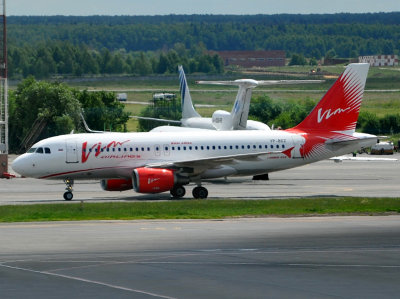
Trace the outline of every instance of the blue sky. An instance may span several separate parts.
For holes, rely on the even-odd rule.
[[[400,11],[400,0],[312,0],[246,0],[199,0],[195,1],[185,0],[78,0],[6,0],[7,15],[124,15],[154,15],[177,14],[267,14],[290,13],[308,14],[311,13],[331,13],[348,12],[352,13]]]

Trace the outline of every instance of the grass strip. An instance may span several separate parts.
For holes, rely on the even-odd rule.
[[[159,202],[115,202],[97,203],[75,202],[63,204],[8,205],[0,207],[0,222],[58,221],[81,220],[123,220],[146,219],[219,219],[231,217],[289,216],[339,214],[367,214],[400,213],[400,198],[369,198],[341,197],[339,198],[310,198],[267,200],[178,200]]]

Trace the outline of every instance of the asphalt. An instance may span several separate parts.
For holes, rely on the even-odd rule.
[[[217,221],[114,221],[0,224],[1,239],[0,248],[0,288],[1,298],[397,298],[400,291],[400,216],[327,217],[236,219]]]
[[[0,298],[218,298],[396,298],[400,292],[400,216],[329,217],[268,218],[191,221],[104,221],[0,224]],[[211,198],[262,199],[291,197],[340,196],[379,196],[398,197],[400,183],[398,162],[342,162],[323,161],[307,166],[270,174],[270,181],[253,181],[249,178],[232,178],[205,183]],[[18,178],[0,181],[0,204],[65,203],[62,197],[64,186],[62,182]],[[169,194],[139,195],[131,191],[112,193],[101,190],[98,182],[82,181],[75,184],[74,200],[91,201],[112,201],[169,200]]]

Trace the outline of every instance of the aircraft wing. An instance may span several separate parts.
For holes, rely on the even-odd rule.
[[[177,120],[171,120],[155,118],[150,117],[134,116],[129,116],[130,118],[141,119],[155,121],[168,123],[173,124],[181,124],[181,121]]]
[[[80,114],[84,127],[86,131],[86,132],[91,133],[110,133],[106,131],[101,131],[93,130],[89,128],[83,115],[83,111],[81,112],[80,113]]]
[[[191,173],[196,174],[200,173],[208,169],[210,169],[224,165],[234,164],[238,161],[255,161],[259,160],[263,157],[266,157],[270,155],[281,154],[289,155],[286,149],[285,151],[276,151],[256,153],[244,154],[221,156],[216,157],[199,159],[191,160],[187,160],[166,162],[154,163],[150,163],[144,166],[151,168],[160,168],[179,169],[183,169],[183,172]]]

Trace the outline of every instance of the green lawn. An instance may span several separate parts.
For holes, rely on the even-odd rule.
[[[267,200],[175,200],[160,202],[133,202],[129,203],[123,202],[92,203],[76,202],[57,204],[17,205],[0,206],[0,222],[56,221],[83,220],[122,220],[145,219],[220,219],[234,217],[297,216],[340,214],[342,215],[353,214],[371,215],[370,214],[400,213],[400,198],[365,198],[339,197],[337,198],[311,198]]]

